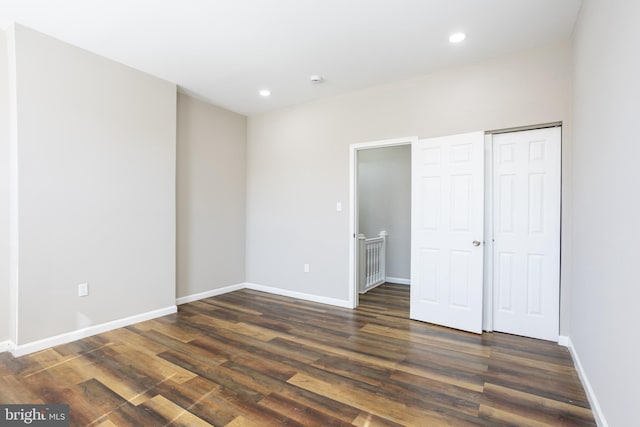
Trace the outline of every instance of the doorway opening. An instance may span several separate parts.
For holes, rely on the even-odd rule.
[[[373,238],[384,235],[388,242],[387,258],[388,262],[384,279],[401,283],[408,284],[408,271],[404,273],[408,266],[408,254],[403,245],[411,237],[406,235],[401,223],[406,222],[405,216],[410,217],[410,211],[403,212],[404,201],[410,194],[410,179],[406,188],[401,189],[398,195],[398,185],[402,185],[403,176],[390,177],[388,173],[401,167],[403,159],[410,158],[410,149],[412,142],[417,141],[417,136],[355,144],[350,145],[350,266],[349,295],[350,305],[354,308],[358,307],[360,293],[363,289],[359,264],[362,248],[361,242],[363,238]],[[393,156],[387,161],[381,162],[385,154]]]

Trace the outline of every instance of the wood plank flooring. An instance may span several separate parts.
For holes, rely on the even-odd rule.
[[[362,296],[358,310],[342,309],[249,290],[243,290],[179,306],[179,313],[102,334],[15,359],[8,353],[0,354],[0,403],[70,403],[72,425],[85,426],[303,426],[430,426],[451,425],[586,426],[595,425],[585,394],[566,349],[553,343],[496,333],[477,335],[408,320],[409,295],[407,286],[386,284]]]

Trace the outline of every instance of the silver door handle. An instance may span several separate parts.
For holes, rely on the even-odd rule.
[[[475,240],[471,243],[476,247],[480,246],[481,242],[477,240]]]

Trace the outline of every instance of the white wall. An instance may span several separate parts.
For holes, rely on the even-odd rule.
[[[368,237],[375,237],[383,230],[388,232],[387,245],[386,275],[390,277],[410,280],[411,194],[411,145],[390,147],[377,148],[358,151],[358,175],[357,179],[358,191],[358,232],[364,234]]]
[[[211,105],[184,94],[178,94],[177,125],[177,273],[177,297],[184,297],[245,282],[245,270],[246,136],[246,117]]]
[[[174,85],[56,40],[21,26],[16,26],[13,46],[16,78],[13,82],[16,92],[17,138],[11,142],[17,147],[17,226],[14,230],[18,257],[12,268],[20,274],[13,284],[18,293],[17,313],[18,333],[15,342],[19,345],[90,326],[175,305],[175,181],[176,89]],[[77,297],[77,284],[89,282],[90,297]]]
[[[251,117],[248,121],[247,244],[247,281],[258,284],[343,300],[348,300],[349,264],[349,211],[335,212],[336,201],[348,206],[349,190],[349,144],[415,135],[429,137],[563,120],[564,175],[570,171],[571,127],[571,62],[569,41],[449,70]],[[570,181],[563,181],[563,218],[570,212]],[[563,307],[565,307],[570,283],[567,271],[563,271]],[[563,260],[569,260],[569,243],[564,233]],[[310,263],[311,273],[303,273],[303,263]]]
[[[9,163],[9,100],[7,51],[6,36],[4,32],[0,30],[0,342],[10,339],[10,308],[9,285]]]
[[[573,162],[574,168],[573,263],[573,284],[571,322],[571,339],[607,422],[612,426],[630,425],[637,421],[640,345],[638,338],[640,287],[637,271],[640,235],[640,179],[638,126],[640,91],[640,36],[636,30],[640,17],[640,1],[585,0],[574,35],[574,96],[575,138]]]

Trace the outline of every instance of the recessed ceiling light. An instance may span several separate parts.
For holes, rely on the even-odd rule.
[[[259,91],[259,95],[263,97],[267,97],[271,96],[271,90],[267,89],[262,89]]]
[[[457,33],[455,33],[450,36],[449,39],[450,43],[457,44],[455,43],[459,43],[466,39],[466,34],[461,32]]]

